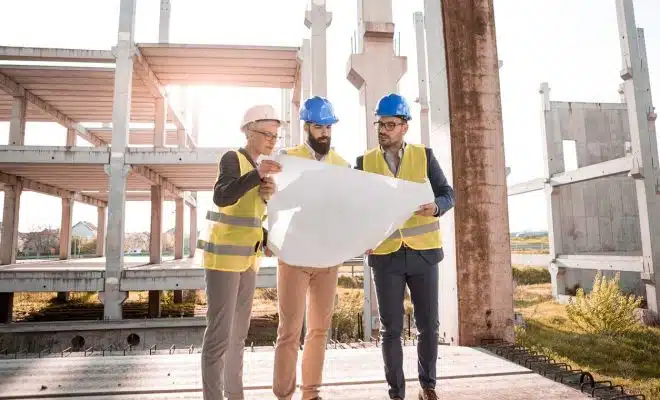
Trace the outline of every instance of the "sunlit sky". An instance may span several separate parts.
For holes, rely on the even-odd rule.
[[[511,170],[509,184],[541,177],[543,168],[539,87],[542,81],[550,82],[552,100],[572,101],[617,102],[621,62],[614,0],[494,0],[499,59],[505,61],[500,73],[504,122],[506,161]],[[304,12],[310,0],[248,0],[230,3],[208,0],[172,0],[170,41],[176,43],[236,44],[299,46],[310,33],[304,25]],[[19,46],[110,49],[116,42],[120,0],[23,0],[2,2],[3,21],[0,25],[0,45]],[[359,126],[358,91],[346,80],[346,66],[357,21],[357,0],[327,0],[327,6],[334,16],[328,32],[328,97],[334,104],[340,121],[333,131],[333,145],[345,159],[352,161],[365,150],[364,127]],[[215,88],[205,90],[199,98],[201,109],[200,146],[240,146],[244,140],[237,128],[243,111],[254,102],[270,102],[280,109],[280,91],[271,89]],[[408,58],[408,71],[400,83],[400,92],[412,102],[418,96],[415,38],[412,13],[423,10],[423,0],[392,0],[395,27],[400,34],[400,53]],[[634,0],[637,25],[645,29],[652,87],[657,89],[660,65],[660,9],[656,0]],[[60,226],[61,202],[58,198],[25,191],[21,199],[19,230],[25,232],[38,225]],[[545,202],[542,192],[509,197],[510,227],[512,231],[547,229]],[[158,42],[159,0],[139,0],[137,4],[136,42]],[[65,145],[66,128],[50,123],[27,123],[26,145]],[[126,232],[148,231],[150,226],[150,202],[129,202],[126,207]],[[72,222],[86,220],[96,224],[97,213],[94,207],[76,203]],[[174,226],[174,203],[165,202],[164,231]],[[205,210],[212,205],[210,193],[199,193],[200,224]],[[407,138],[408,142],[419,143],[419,118],[414,118]],[[0,121],[0,144],[7,144],[9,124]],[[449,165],[450,161],[440,159],[441,166]],[[418,115],[419,107],[413,104],[414,115]],[[185,225],[188,229],[188,216],[186,211]]]

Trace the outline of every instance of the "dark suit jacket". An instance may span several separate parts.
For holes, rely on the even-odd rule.
[[[453,189],[449,184],[436,158],[433,153],[432,149],[426,147],[427,166],[428,164],[427,175],[435,197],[435,203],[439,211],[434,216],[441,216],[451,209],[455,204],[455,194]],[[430,264],[439,263],[444,258],[444,254],[441,248],[435,249],[418,251],[410,249],[404,249],[403,247],[398,251],[409,251],[418,252],[423,259]],[[389,263],[392,255],[371,255],[369,258],[369,263],[372,267]],[[363,156],[358,156],[356,162],[356,169],[363,170]]]

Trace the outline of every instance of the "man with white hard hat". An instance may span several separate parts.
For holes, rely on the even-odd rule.
[[[204,335],[201,361],[204,400],[221,400],[225,396],[231,400],[243,400],[243,352],[249,327],[258,268],[258,259],[264,248],[266,233],[262,226],[266,211],[264,188],[271,179],[267,175],[279,172],[281,168],[277,161],[267,160],[255,163],[259,156],[271,154],[277,142],[281,120],[272,105],[257,105],[246,110],[240,129],[245,134],[247,141],[243,148],[226,152],[220,160],[218,177],[213,194],[214,210],[207,212],[208,233],[204,239],[199,241],[198,247],[202,252],[202,266],[205,270],[207,305],[207,327]]]

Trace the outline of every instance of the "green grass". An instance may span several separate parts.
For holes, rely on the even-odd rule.
[[[637,391],[643,393],[648,400],[660,400],[660,327],[646,327],[639,332],[622,335],[616,337],[581,333],[572,325],[567,316],[564,305],[556,304],[551,297],[549,284],[521,286],[516,287],[516,310],[524,315],[527,325],[525,329],[518,332],[517,339],[519,344],[524,345],[547,355],[559,362],[565,362],[573,367],[589,371],[598,380],[610,380],[615,384],[621,384],[629,391]]]

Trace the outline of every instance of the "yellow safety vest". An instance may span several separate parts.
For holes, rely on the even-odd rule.
[[[286,154],[303,158],[314,159],[310,151],[304,143],[295,147],[286,149],[284,151]],[[350,164],[346,161],[333,150],[335,149],[330,149],[324,161],[331,164],[343,166],[350,166]]]
[[[258,269],[257,257],[261,254],[259,243],[263,240],[262,221],[267,209],[264,202],[259,195],[259,186],[255,186],[241,197],[237,202],[229,206],[223,207],[215,206],[213,211],[207,211],[206,220],[211,224],[207,239],[198,241],[198,248],[203,251],[202,267],[215,270],[235,272],[243,272],[252,267]],[[235,151],[238,157],[241,177],[255,169],[248,160],[240,151]]]
[[[412,249],[419,250],[442,248],[442,241],[438,217],[426,217],[413,214],[399,229],[394,232],[374,249],[372,253],[378,255],[389,254],[400,249],[403,243]],[[424,183],[427,178],[427,159],[424,145],[407,144],[402,158],[396,178],[420,183]],[[390,170],[379,147],[366,152],[363,158],[363,170],[370,172],[392,177],[394,176]]]

